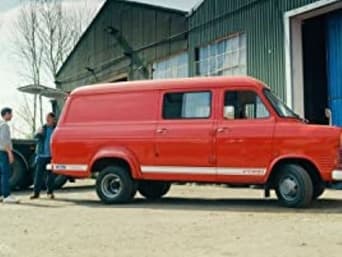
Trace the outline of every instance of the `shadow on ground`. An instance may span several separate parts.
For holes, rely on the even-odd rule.
[[[157,201],[151,201],[141,198],[134,199],[131,203],[116,205],[106,205],[97,200],[77,199],[72,196],[68,197],[64,193],[87,192],[94,190],[94,186],[88,186],[84,187],[69,187],[62,190],[64,194],[60,196],[57,195],[56,201],[60,203],[64,202],[67,203],[91,208],[134,209],[147,209],[178,211],[181,210],[204,211],[218,211],[245,212],[268,213],[315,213],[319,214],[334,213],[342,213],[342,199],[335,199],[323,198],[313,202],[309,209],[292,209],[281,207],[276,199],[262,199],[264,198],[256,199],[238,198],[234,199],[229,197],[217,199],[195,198],[166,197]]]

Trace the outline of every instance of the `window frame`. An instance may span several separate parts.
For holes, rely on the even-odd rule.
[[[182,89],[176,90],[178,89],[173,89],[171,90],[166,90],[161,93],[160,104],[160,112],[159,116],[161,121],[190,121],[190,120],[194,121],[194,120],[199,121],[203,121],[212,120],[214,111],[213,113],[214,104],[213,106],[214,98],[214,93],[212,90],[198,89],[199,90],[193,89]],[[166,95],[169,94],[186,94],[189,93],[209,93],[210,95],[210,107],[209,114],[207,117],[203,118],[189,117],[191,118],[165,118],[164,115],[164,100]]]
[[[279,98],[275,95],[271,89],[267,88],[266,87],[263,91],[263,95],[273,109],[273,110],[276,114],[278,117],[286,119],[297,119],[295,120],[301,119],[300,115],[297,114],[293,109],[289,107]],[[278,98],[278,99],[284,106],[287,110],[293,114],[293,116],[288,116],[282,115],[278,109],[276,107],[267,94],[268,93],[270,93],[274,97]]]
[[[263,97],[261,96],[264,96],[257,91],[250,88],[245,88],[247,87],[242,88],[236,87],[234,88],[224,89],[223,92],[221,101],[219,101],[223,104],[220,107],[220,119],[224,121],[231,122],[240,122],[238,121],[247,122],[271,120],[273,117],[273,113]],[[261,102],[264,106],[268,113],[268,117],[249,119],[226,119],[224,116],[225,100],[227,91],[228,92],[235,92],[233,91],[246,92],[251,92],[255,94],[259,98]]]
[[[229,35],[210,42],[207,44],[202,44],[195,48],[195,56],[197,57],[195,61],[195,66],[194,68],[197,76],[205,77],[212,76],[231,76],[235,76],[235,74],[231,75],[224,75],[225,70],[226,71],[239,67],[239,69],[244,66],[245,72],[244,74],[237,74],[240,75],[247,75],[248,73],[248,35],[246,31],[241,31],[239,32],[233,33]],[[201,49],[208,48],[215,46],[217,46],[224,41],[228,41],[237,38],[239,43],[241,39],[241,37],[244,37],[245,41],[245,45],[243,48],[239,47],[237,51],[239,58],[239,61],[240,61],[241,49],[244,49],[245,55],[245,61],[243,66],[240,65],[240,62],[238,65],[226,67],[223,66],[221,69],[214,73],[201,73],[201,69],[200,68],[202,63],[209,59],[215,57],[213,56],[209,56],[205,59],[201,61],[200,55],[201,57]],[[226,52],[220,55],[232,54],[235,51],[231,52]],[[221,75],[217,74],[220,72],[224,73]]]
[[[152,71],[152,80],[156,80],[171,79],[182,78],[186,78],[190,76],[190,68],[189,64],[190,56],[188,51],[181,51],[177,52],[168,56],[155,60],[151,63]],[[187,60],[186,64],[187,72],[186,77],[181,76],[164,78],[156,77],[154,77],[155,71],[155,65],[157,65],[161,63],[170,61],[171,59],[176,58],[181,56],[184,55],[185,55]],[[178,67],[177,71],[179,69]]]

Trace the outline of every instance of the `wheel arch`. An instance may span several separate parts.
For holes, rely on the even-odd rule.
[[[310,159],[306,157],[300,156],[285,156],[280,158],[279,158],[273,162],[268,170],[267,183],[268,186],[272,188],[274,185],[275,179],[277,175],[280,171],[280,167],[287,164],[295,164],[300,166],[306,170],[309,173],[310,177],[314,184],[320,183],[323,181],[319,171],[319,169],[315,162]]]
[[[100,171],[106,167],[114,164],[126,168],[130,171],[132,178],[139,178],[141,174],[140,169],[137,158],[127,149],[123,148],[104,148],[97,152],[92,159],[90,166],[89,173],[95,173]]]
[[[30,169],[29,163],[28,162],[23,154],[18,151],[14,149],[12,151],[14,155],[20,159],[24,164],[27,171]]]

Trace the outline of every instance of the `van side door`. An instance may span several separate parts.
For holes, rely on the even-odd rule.
[[[214,139],[213,100],[214,96],[212,90],[195,89],[179,90],[173,89],[171,90],[161,90],[160,117],[156,131],[155,158],[155,166],[141,168],[144,175],[154,179],[158,178],[179,181],[185,180],[202,181],[215,181],[216,177],[216,169],[214,155]]]
[[[222,90],[220,97],[219,116],[216,131],[216,136],[217,142],[216,146],[217,160],[217,170],[218,180],[222,182],[245,184],[262,183],[266,174],[266,169],[271,161],[273,149],[273,136],[275,125],[275,119],[272,115],[272,113],[265,103],[266,102],[262,94],[252,89],[240,87],[233,89],[228,89]]]

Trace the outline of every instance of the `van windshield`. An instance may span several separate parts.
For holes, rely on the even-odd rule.
[[[286,105],[268,89],[266,89],[265,88],[264,93],[266,97],[269,101],[280,117],[289,118],[301,119],[301,117],[293,111]]]

